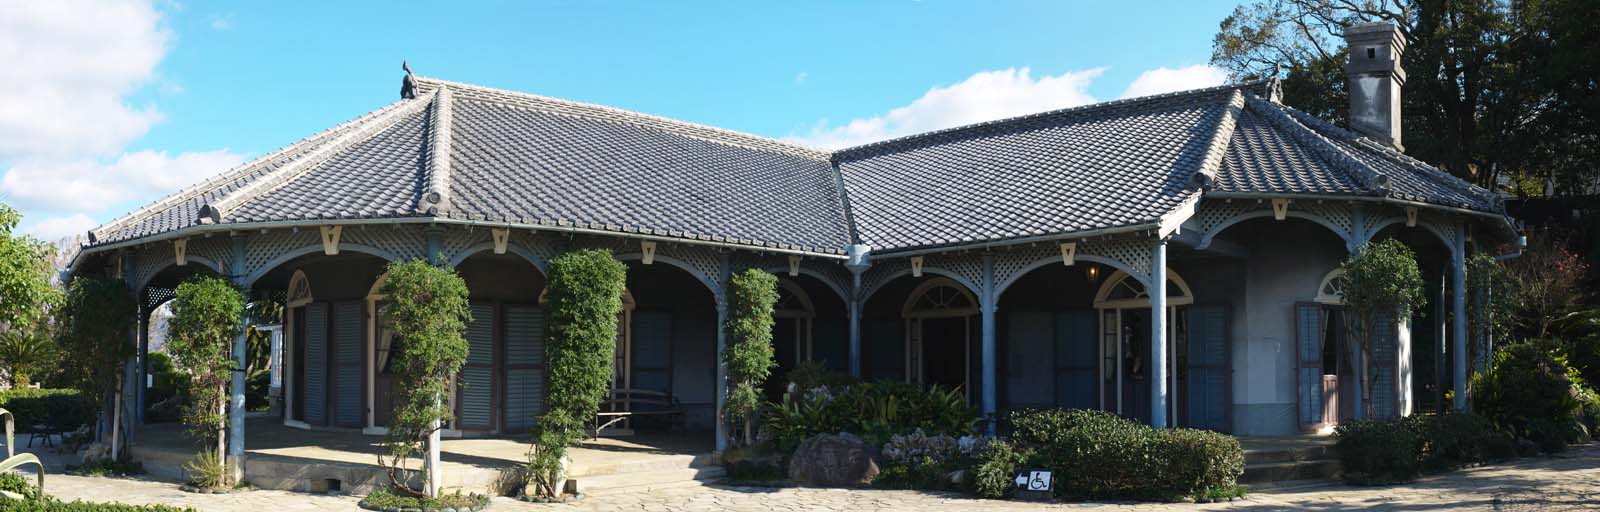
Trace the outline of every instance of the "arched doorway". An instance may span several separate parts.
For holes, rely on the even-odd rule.
[[[816,360],[815,333],[816,308],[809,294],[795,281],[779,278],[777,288],[778,298],[774,305],[773,346],[776,366],[765,383],[765,394],[769,400],[779,400],[788,382],[786,377],[789,372],[808,362]]]
[[[1302,429],[1308,431],[1324,431],[1344,419],[1352,417],[1354,402],[1342,398],[1354,396],[1352,387],[1356,384],[1343,323],[1343,292],[1346,281],[1343,268],[1335,268],[1327,273],[1319,283],[1313,301],[1296,303],[1296,382],[1299,400],[1299,416]]]
[[[1095,297],[1094,304],[1099,320],[1102,381],[1107,409],[1147,423],[1151,412],[1150,397],[1151,302],[1145,285],[1121,270],[1115,272],[1102,284]],[[1167,345],[1168,361],[1166,379],[1168,386],[1168,417],[1183,419],[1187,407],[1181,407],[1180,381],[1189,376],[1178,369],[1187,367],[1189,348],[1189,308],[1194,302],[1193,293],[1185,280],[1170,269],[1167,273]],[[1225,348],[1226,340],[1219,336],[1215,342]]]
[[[970,393],[972,376],[971,361],[972,333],[979,310],[979,303],[971,292],[954,280],[938,277],[926,281],[913,290],[901,310],[905,323],[905,381],[913,383],[942,386],[948,389],[960,388]]]
[[[460,261],[455,268],[468,287],[471,319],[464,334],[469,348],[468,355],[456,383],[454,428],[462,432],[491,433],[522,432],[532,427],[534,418],[544,410],[545,342],[545,316],[537,300],[545,287],[545,276],[537,266],[520,255],[479,251]]]

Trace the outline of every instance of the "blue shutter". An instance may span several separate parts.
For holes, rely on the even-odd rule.
[[[1374,378],[1371,400],[1375,419],[1390,418],[1397,416],[1396,370],[1398,357],[1397,325],[1393,314],[1380,314],[1374,324],[1374,331],[1370,337],[1372,341],[1372,358],[1369,378]]]
[[[1051,314],[1042,312],[1013,312],[1005,315],[1007,322],[1007,361],[1003,361],[1007,388],[1007,404],[1012,407],[1049,407],[1055,401],[1053,351],[1054,334]]]
[[[1298,303],[1295,307],[1297,361],[1296,375],[1299,400],[1299,416],[1302,428],[1314,428],[1325,423],[1322,390],[1323,313],[1321,304],[1309,303]]]
[[[1098,348],[1096,344],[1096,312],[1087,310],[1058,313],[1055,317],[1055,358],[1056,402],[1061,407],[1083,409],[1095,409],[1099,408],[1098,391]]]
[[[334,421],[338,426],[358,428],[364,426],[365,412],[362,406],[364,399],[363,349],[364,345],[363,330],[365,307],[363,302],[339,302],[334,305],[333,326],[333,344],[335,368]]]
[[[630,386],[635,389],[670,393],[672,388],[671,374],[672,362],[672,335],[673,323],[671,314],[655,312],[635,312],[633,319],[631,364],[633,373]]]
[[[1199,306],[1190,308],[1188,315],[1187,379],[1184,385],[1188,397],[1186,426],[1219,431],[1229,431],[1227,412],[1231,399],[1228,384],[1229,363],[1228,358],[1227,309],[1220,306]]]
[[[487,303],[473,302],[469,305],[473,321],[468,324],[465,335],[469,351],[463,370],[458,395],[461,426],[465,428],[488,429],[493,427],[493,377],[495,306]]]
[[[506,405],[504,423],[506,430],[522,431],[532,427],[534,417],[542,413],[544,401],[543,389],[544,379],[544,314],[540,308],[529,306],[508,306],[504,308],[505,315],[506,369],[505,378]]]
[[[327,303],[312,303],[305,306],[305,338],[304,342],[305,366],[305,385],[302,416],[308,424],[325,425],[327,421],[326,412],[327,395],[328,317],[329,309]]]

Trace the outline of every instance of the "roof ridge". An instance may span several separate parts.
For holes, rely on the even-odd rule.
[[[1333,123],[1286,105],[1281,106],[1288,114],[1317,129],[1327,131],[1350,143],[1378,151],[1382,155],[1394,159],[1419,171],[1430,178],[1442,181],[1446,186],[1454,188],[1456,192],[1471,196],[1476,195],[1496,196],[1489,191],[1406,154],[1386,144],[1381,143],[1360,133],[1337,125]],[[1492,204],[1496,199],[1490,199]]]
[[[1263,119],[1275,128],[1288,131],[1290,137],[1307,145],[1314,155],[1324,160],[1350,175],[1366,190],[1386,195],[1389,193],[1389,177],[1361,161],[1333,143],[1325,136],[1305,124],[1278,105],[1251,94],[1247,96],[1247,104],[1254,110],[1263,111]]]
[[[152,213],[158,213],[213,189],[217,186],[236,180],[253,170],[285,154],[309,144],[315,140],[337,132],[345,131],[403,103],[399,101],[381,107],[290,143],[262,156],[243,163],[171,194],[161,199],[91,229],[88,233],[88,240],[92,245],[100,235],[124,228],[135,220]]]
[[[1104,111],[1115,111],[1188,96],[1197,96],[1231,90],[1239,90],[1265,85],[1267,80],[1254,81],[1223,85],[1100,102],[980,122],[903,136],[841,149],[834,152],[835,156],[841,159],[850,159],[879,154],[884,148],[948,136],[970,131],[977,131],[1002,125],[1053,116],[1080,114]]]
[[[425,165],[426,178],[422,183],[422,192],[419,196],[415,211],[420,214],[439,215],[451,209],[450,185],[452,141],[452,112],[451,89],[442,86],[437,89],[429,110],[429,137],[426,142],[429,157]]]
[[[1217,174],[1222,164],[1245,105],[1245,98],[1241,91],[1236,89],[1230,97],[1214,131],[1212,140],[1208,143],[1206,152],[1195,175],[1199,178],[1203,190],[1209,190],[1215,183]]]
[[[285,165],[245,185],[231,191],[222,197],[204,204],[199,208],[197,222],[201,224],[221,224],[228,213],[248,200],[281,187],[318,167],[339,151],[365,141],[394,125],[400,120],[419,111],[432,104],[434,97],[432,92],[427,96],[397,102],[397,107],[386,109],[379,115],[368,119],[356,128],[341,134],[333,140],[316,148]]]
[[[523,92],[420,76],[416,79],[421,90],[447,86],[456,90],[462,98],[499,103],[560,115],[566,115],[635,125],[677,135],[755,150],[788,154],[825,162],[832,156],[831,152],[781,140],[718,127],[608,106]]]

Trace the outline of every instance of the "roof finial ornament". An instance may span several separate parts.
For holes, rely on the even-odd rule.
[[[416,98],[417,86],[415,76],[405,60],[402,60],[402,68],[406,74],[403,80],[400,96],[404,99],[412,99]]]
[[[1282,61],[1274,61],[1272,71],[1268,78],[1267,89],[1267,100],[1273,103],[1281,103],[1282,93],[1282,82],[1280,77],[1282,70]]]

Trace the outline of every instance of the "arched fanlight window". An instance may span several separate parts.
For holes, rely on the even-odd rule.
[[[369,333],[373,333],[372,345],[374,349],[374,367],[377,373],[386,374],[390,372],[387,364],[395,339],[395,333],[392,327],[392,320],[389,316],[390,306],[381,291],[386,281],[387,273],[379,276],[370,288],[366,298],[368,305],[368,310],[372,323],[369,327]]]
[[[1318,291],[1314,301],[1321,304],[1330,305],[1343,305],[1343,294],[1348,281],[1343,268],[1336,268],[1325,275],[1318,287]]]
[[[815,308],[809,296],[799,284],[787,279],[779,279],[777,288],[778,298],[774,305],[775,335],[792,336],[792,346],[787,347],[779,346],[776,354],[781,364],[787,365],[800,363],[813,360],[813,324],[815,316]],[[792,329],[784,332],[780,329]],[[779,338],[773,340],[776,344]]]
[[[285,303],[287,308],[291,308],[303,306],[313,301],[312,291],[307,277],[303,270],[296,270],[292,275],[290,279],[286,295]]]
[[[1119,270],[1112,275],[1101,287],[1096,296],[1095,308],[1127,308],[1150,307],[1149,296],[1144,284],[1125,272]],[[1194,301],[1192,292],[1184,279],[1168,268],[1167,275],[1167,306],[1191,305]]]
[[[911,294],[903,309],[903,316],[908,317],[943,317],[975,315],[978,311],[978,304],[972,293],[955,281],[947,278],[940,277],[931,279],[917,287]]]

